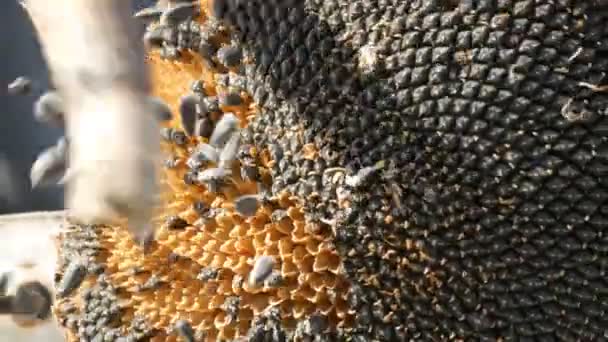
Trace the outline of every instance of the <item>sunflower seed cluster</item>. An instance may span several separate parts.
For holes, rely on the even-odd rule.
[[[545,340],[602,339],[608,318],[596,299],[606,299],[607,283],[603,280],[608,222],[606,173],[608,169],[606,132],[608,95],[597,87],[606,83],[608,35],[601,28],[608,20],[601,2],[545,1],[470,1],[316,0],[279,2],[226,0],[214,2],[214,14],[236,32],[234,36],[254,62],[245,66],[246,86],[261,111],[243,134],[243,145],[270,146],[272,158],[272,194],[288,189],[306,203],[308,214],[334,231],[336,245],[344,260],[344,269],[352,283],[349,297],[352,309],[358,312],[355,326],[343,331],[354,340],[538,339]],[[308,143],[315,147],[315,157],[304,156],[302,150]]]

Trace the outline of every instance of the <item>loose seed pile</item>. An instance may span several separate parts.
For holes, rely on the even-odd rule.
[[[403,341],[408,340],[595,341],[608,338],[608,233],[608,95],[605,91],[608,67],[608,7],[602,1],[498,0],[462,1],[416,0],[216,0],[197,3],[170,1],[168,8],[146,9],[135,16],[150,23],[144,39],[149,48],[156,95],[169,105],[170,110],[161,110],[163,146],[168,155],[156,240],[142,252],[123,227],[74,227],[61,239],[63,260],[57,283],[64,296],[55,312],[75,339],[103,341],[119,336],[128,340],[314,340]]]

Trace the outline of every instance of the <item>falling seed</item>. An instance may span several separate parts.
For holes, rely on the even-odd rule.
[[[249,284],[252,286],[258,286],[264,282],[265,280],[272,272],[275,262],[273,257],[264,255],[257,259],[251,272],[249,275]]]
[[[194,133],[197,114],[197,105],[199,102],[199,97],[194,94],[190,94],[181,98],[180,102],[179,109],[180,114],[183,128],[187,135],[192,136]]]
[[[145,8],[137,12],[132,16],[135,18],[141,20],[147,23],[150,22],[155,21],[159,19],[163,13],[163,9],[162,9],[158,7],[155,6],[151,7]]]
[[[212,120],[208,118],[204,118],[197,120],[197,121],[195,129],[195,135],[201,137],[209,139],[212,134],[214,129],[214,125]]]
[[[26,95],[30,93],[32,89],[32,81],[28,78],[24,76],[19,76],[12,82],[8,85],[8,93],[11,95]]]
[[[65,136],[61,136],[57,141],[55,145],[54,145],[58,152],[59,153],[62,155],[66,156],[66,160],[67,159],[68,149],[68,141],[66,137]]]
[[[34,115],[36,119],[40,122],[45,123],[49,123],[54,124],[59,126],[63,126],[64,120],[63,118],[64,114],[64,103],[62,99],[56,91],[50,91],[45,93],[35,102],[34,107]]]
[[[40,186],[54,185],[59,183],[65,176],[67,168],[67,147],[59,142],[57,145],[48,148],[41,153],[33,164],[30,173],[30,177],[32,188]]]
[[[232,163],[235,159],[240,147],[240,133],[237,129],[232,135],[222,150],[219,156],[219,166],[225,168],[231,168]]]
[[[219,104],[223,106],[238,106],[242,104],[242,100],[240,94],[236,92],[226,92],[228,93],[223,93],[219,95]]]
[[[59,297],[66,297],[77,288],[78,288],[84,279],[87,273],[86,268],[80,261],[72,261],[68,266],[65,271],[57,288],[57,293]]]
[[[145,32],[144,37],[144,43],[146,48],[150,49],[155,47],[158,48],[162,47],[163,43],[165,39],[165,28],[161,26],[155,27]]]
[[[175,324],[175,329],[182,338],[187,342],[194,342],[195,340],[195,334],[193,329],[191,325],[188,321],[184,320],[178,320]]]
[[[218,148],[222,148],[230,138],[232,134],[238,127],[239,121],[234,114],[230,113],[225,113],[222,117],[217,124],[210,138],[210,144]]]
[[[218,60],[226,67],[234,67],[240,64],[242,57],[242,53],[241,49],[237,46],[232,45],[228,45],[223,47],[218,50],[217,55]]]
[[[169,107],[163,100],[159,98],[154,96],[148,97],[148,102],[150,106],[151,110],[160,122],[168,121],[172,119],[171,109]]]
[[[170,24],[175,24],[197,16],[199,13],[200,8],[198,3],[180,3],[166,10],[161,16],[160,21],[163,25]]]

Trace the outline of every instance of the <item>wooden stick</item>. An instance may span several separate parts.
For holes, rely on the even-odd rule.
[[[67,135],[70,142],[70,167],[73,172],[67,185],[66,202],[71,218],[83,223],[114,223],[126,218],[135,237],[140,240],[149,237],[151,230],[150,220],[157,196],[157,164],[159,157],[159,128],[153,114],[146,110],[146,98],[149,88],[143,45],[131,16],[130,1],[122,0],[62,0],[58,1],[38,0],[27,0],[26,6],[39,35],[54,84],[66,103]]]

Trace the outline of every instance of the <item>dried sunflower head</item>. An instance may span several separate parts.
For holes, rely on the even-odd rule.
[[[72,226],[62,238],[62,279],[76,259],[87,271],[81,284],[60,301],[76,304],[77,312],[55,312],[76,339],[125,337],[136,339],[275,340],[315,338],[388,341],[415,340],[595,340],[604,338],[607,321],[604,304],[608,287],[604,279],[608,221],[606,110],[608,95],[603,91],[608,63],[602,57],[608,40],[606,6],[598,1],[317,1],[214,0],[197,6],[174,5],[159,23],[150,24],[146,38],[149,43],[155,95],[167,102],[174,116],[163,124],[163,148],[171,161],[163,174],[163,204],[158,210],[156,241],[143,253],[123,227]],[[240,100],[225,98],[235,92]]]

